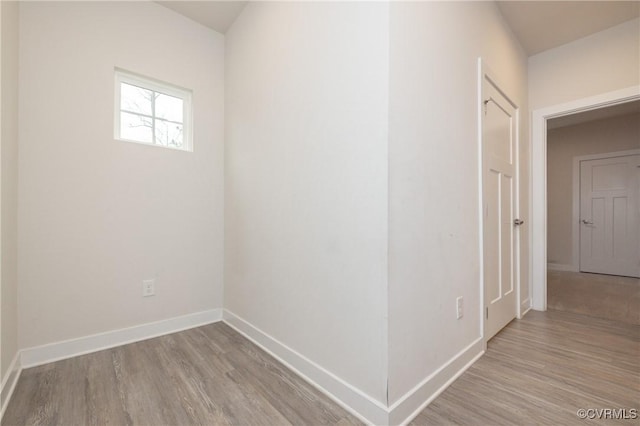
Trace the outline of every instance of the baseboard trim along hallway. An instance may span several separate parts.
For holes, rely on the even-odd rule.
[[[19,379],[22,368],[20,360],[20,351],[14,357],[10,366],[6,374],[2,379],[0,390],[0,421],[1,421],[9,401],[10,400],[16,385]]]
[[[389,424],[394,425],[398,424],[403,425],[407,424],[414,418],[449,386],[484,354],[482,338],[479,338],[462,350],[446,363],[433,373],[424,379],[389,408]]]
[[[384,405],[292,349],[237,315],[225,309],[223,316],[223,321],[282,363],[365,423],[379,425],[404,425],[410,421],[457,378],[473,364],[483,353],[482,337],[474,341],[436,371],[422,381],[390,407]]]
[[[197,327],[222,320],[222,309],[213,309],[135,326],[63,341],[25,349],[21,350],[21,368],[27,368],[98,351],[140,341]]]
[[[224,322],[271,355],[337,403],[364,422],[370,424],[388,424],[388,410],[381,402],[377,401],[335,375],[279,341],[225,308],[223,316]]]

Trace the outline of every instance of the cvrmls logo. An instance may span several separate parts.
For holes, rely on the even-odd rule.
[[[586,419],[602,419],[633,420],[638,418],[638,410],[634,408],[630,409],[622,408],[618,408],[614,409],[610,408],[592,408],[590,409],[579,409],[576,414],[579,418]]]

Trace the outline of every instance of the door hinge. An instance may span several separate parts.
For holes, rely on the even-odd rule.
[[[489,310],[487,306],[486,308],[486,319],[488,319],[489,315]]]

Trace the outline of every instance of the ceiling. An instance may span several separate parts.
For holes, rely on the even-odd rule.
[[[633,101],[612,106],[569,115],[553,119],[547,120],[547,129],[551,130],[557,128],[575,125],[587,122],[636,113],[636,114],[640,113],[640,101]]]
[[[546,1],[514,0],[510,1],[498,0],[497,4],[499,9],[526,52],[530,56],[598,32],[640,16],[640,1]],[[225,34],[249,1],[180,0],[182,1],[158,1],[156,2],[218,32]],[[548,130],[621,115],[640,112],[640,101],[638,101],[561,117],[548,121]]]
[[[497,1],[498,6],[505,19],[529,56],[570,42],[640,16],[640,2],[633,1]],[[158,1],[156,2],[221,33],[225,34],[248,2],[244,1]]]
[[[246,1],[156,1],[156,2],[212,29],[216,31],[224,34],[229,28],[240,14],[248,2]]]
[[[498,6],[505,19],[529,56],[567,43],[603,30],[640,16],[640,3],[635,1],[498,1]]]

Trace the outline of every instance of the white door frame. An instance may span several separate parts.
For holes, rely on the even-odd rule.
[[[532,309],[543,311],[547,309],[547,283],[546,279],[547,263],[547,166],[546,162],[547,148],[547,120],[571,114],[634,101],[640,99],[640,85],[631,87],[548,107],[537,109],[532,112],[531,129],[532,127],[531,184],[530,190],[531,196],[530,210],[531,260],[531,274],[530,278],[532,294]]]

